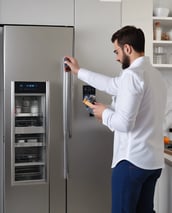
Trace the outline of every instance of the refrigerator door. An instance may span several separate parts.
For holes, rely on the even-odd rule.
[[[69,169],[68,192],[68,213],[111,213],[111,164],[113,147],[113,133],[100,123],[92,116],[90,117],[88,112],[82,102],[83,96],[82,92],[84,83],[77,80],[74,84],[74,92],[73,101],[74,105],[73,110],[73,116],[72,137],[69,142]],[[120,4],[113,2],[103,2],[95,0],[89,0],[85,1],[75,0],[75,27],[76,31],[75,36],[75,56],[78,60],[81,66],[110,76],[114,76],[116,71],[120,71],[120,65],[116,63],[113,53],[113,46],[110,40],[112,33],[120,27]],[[107,104],[111,104],[111,97],[96,90],[96,101]]]
[[[72,55],[73,51],[73,28],[71,27],[37,26],[4,26],[4,81],[5,83],[4,88],[5,93],[4,97],[5,123],[5,213],[35,213],[42,212],[40,213],[56,212],[65,213],[66,203],[65,205],[66,191],[66,181],[64,178],[64,173],[63,138],[64,140],[63,131],[63,83],[62,60],[63,56],[67,54]],[[22,184],[12,185],[11,160],[11,116],[11,81],[49,81],[50,88],[49,117],[48,119],[50,128],[49,132],[50,138],[49,145],[49,176],[46,181],[40,182],[26,182]]]

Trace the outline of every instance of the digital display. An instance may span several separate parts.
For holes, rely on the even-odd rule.
[[[46,82],[15,82],[15,93],[46,93]]]

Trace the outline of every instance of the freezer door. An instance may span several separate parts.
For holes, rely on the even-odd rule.
[[[65,213],[66,181],[64,178],[63,145],[63,101],[63,83],[62,58],[66,55],[72,55],[73,51],[73,28],[71,27],[37,26],[4,26],[4,75],[5,89],[4,102],[5,116],[4,120],[5,124],[5,213],[39,213],[37,212],[46,213]],[[46,181],[40,182],[28,182],[12,185],[11,178],[11,118],[11,81],[24,81],[28,82],[41,81],[49,81],[50,89],[49,117],[48,119],[50,128],[49,155],[49,176]]]

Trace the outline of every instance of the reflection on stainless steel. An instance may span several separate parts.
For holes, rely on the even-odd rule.
[[[43,151],[43,148],[41,147],[17,147],[15,151],[15,163],[32,162],[41,162],[43,157],[42,155]]]
[[[34,143],[43,142],[44,138],[44,134],[16,134],[15,137],[15,142],[18,143],[23,143],[21,142],[26,143]]]
[[[23,117],[16,117],[15,124],[16,127],[21,127],[36,126],[42,126],[43,124],[43,117],[41,116],[32,117],[34,116],[25,117],[25,116]]]
[[[35,179],[33,180],[38,180],[44,178],[46,178],[42,176],[42,169],[41,167],[33,166],[29,166],[27,167],[17,167],[15,170],[15,181],[22,181],[31,180]]]
[[[30,99],[27,97],[23,97],[22,106],[22,112],[27,113],[31,112],[30,111]]]

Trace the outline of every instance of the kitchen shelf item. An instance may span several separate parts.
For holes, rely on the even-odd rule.
[[[168,17],[170,11],[169,8],[165,8],[159,7],[158,8],[154,8],[153,10],[153,14],[158,17]]]

